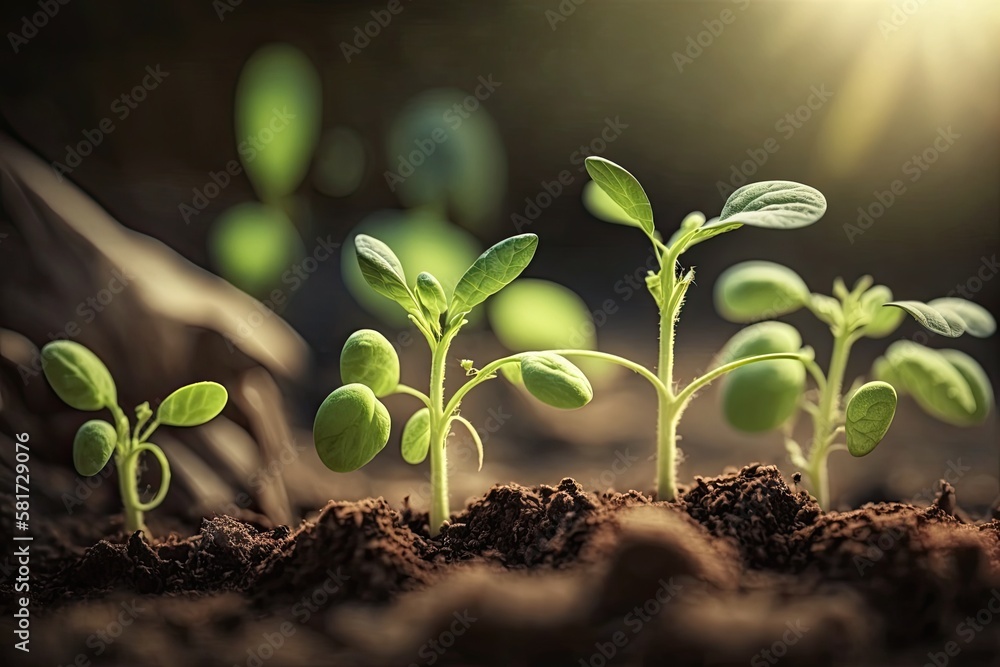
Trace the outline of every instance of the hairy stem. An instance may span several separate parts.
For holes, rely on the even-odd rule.
[[[432,353],[429,404],[430,420],[430,458],[432,497],[430,511],[430,534],[435,537],[450,516],[448,490],[447,467],[447,438],[450,421],[446,415],[444,404],[444,388],[446,360],[451,338],[446,337],[432,347]]]

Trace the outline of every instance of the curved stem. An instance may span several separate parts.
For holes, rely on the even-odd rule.
[[[412,396],[417,398],[423,402],[425,406],[430,407],[430,398],[422,392],[414,388],[399,383],[392,393],[404,394]]]
[[[128,466],[134,470],[142,452],[148,451],[157,459],[161,469],[161,482],[157,493],[152,500],[144,503],[136,499],[135,509],[141,512],[149,511],[159,506],[164,499],[168,490],[171,478],[171,473],[168,461],[160,448],[152,443],[143,442],[135,447],[129,457]]]
[[[450,421],[455,421],[464,425],[468,430],[477,448],[478,454],[478,470],[481,471],[484,457],[484,450],[482,441],[474,425],[467,419],[459,415],[455,415],[450,418]]]
[[[721,376],[743,366],[753,363],[764,361],[790,359],[805,362],[807,358],[800,353],[772,353],[742,358],[718,367],[694,380],[677,395],[677,402],[683,405],[687,401],[699,390]]]
[[[447,405],[443,410],[444,415],[452,415],[460,404],[462,399],[476,386],[485,381],[494,377],[499,368],[505,364],[520,361],[521,358],[528,353],[520,353],[493,361],[480,370],[454,393]]]

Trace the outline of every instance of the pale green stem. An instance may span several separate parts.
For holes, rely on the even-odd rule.
[[[457,326],[432,347],[431,375],[429,393],[430,431],[430,455],[432,499],[430,510],[430,534],[435,537],[450,516],[447,471],[447,439],[450,423],[448,416],[452,410],[444,408],[445,374],[447,355],[451,341],[458,332]]]
[[[137,476],[132,453],[135,447],[135,442],[131,436],[129,422],[121,408],[115,404],[106,405],[116,420],[117,443],[115,454],[115,462],[118,474],[119,490],[123,505],[124,528],[130,534],[137,530],[148,533],[143,520],[143,515],[137,495]]]
[[[695,393],[723,375],[743,366],[757,362],[779,360],[797,360],[804,363],[809,359],[799,352],[792,352],[788,353],[772,353],[741,358],[718,367],[693,381],[676,396],[677,403],[682,404],[691,399]]]
[[[145,431],[136,440],[136,442],[141,443],[145,443],[160,424],[155,418],[149,425]]]
[[[402,384],[398,384],[393,393],[410,395],[419,399],[430,409],[430,400],[428,396],[422,392],[414,388]]]
[[[853,340],[849,334],[835,333],[833,350],[825,386],[821,387],[819,406],[814,419],[814,433],[808,461],[809,465],[808,473],[813,490],[821,507],[828,510],[830,498],[827,464],[828,450],[834,436],[836,413],[839,408],[840,396],[850,350]]]
[[[158,446],[145,442],[136,446],[130,454],[128,463],[134,470],[138,463],[139,458],[142,452],[150,452],[157,460],[161,469],[161,479],[160,486],[157,493],[151,501],[144,503],[137,500],[136,509],[141,512],[145,512],[154,509],[160,505],[164,499],[168,490],[171,478],[171,473],[169,464],[163,452]]]

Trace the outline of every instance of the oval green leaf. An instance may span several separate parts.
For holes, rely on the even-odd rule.
[[[893,371],[900,379],[904,388],[925,411],[944,422],[961,426],[968,425],[976,411],[976,400],[966,379],[939,351],[908,341],[897,341],[886,350],[885,357],[891,365]]]
[[[897,397],[895,389],[888,383],[881,381],[867,382],[853,394],[847,407],[845,428],[848,450],[852,456],[861,457],[872,452],[886,434],[890,426],[896,409]]]
[[[368,235],[358,234],[354,239],[356,254],[362,275],[374,291],[398,303],[408,312],[415,313],[417,307],[412,294],[407,286],[404,270],[398,258],[386,244]]]
[[[343,345],[340,360],[341,379],[344,384],[359,383],[369,387],[378,398],[394,392],[399,383],[400,375],[400,365],[397,353],[392,344],[380,333],[370,329],[365,329],[354,332]]]
[[[941,311],[927,304],[918,301],[908,300],[885,303],[885,307],[893,307],[901,309],[909,314],[925,328],[937,334],[952,338],[961,336],[965,332],[966,324],[963,318],[956,311],[947,309]]]
[[[103,469],[115,451],[117,444],[117,434],[115,428],[108,422],[101,420],[90,420],[83,424],[76,433],[73,444],[73,455],[74,467],[80,475],[89,477],[97,474]]]
[[[884,304],[891,302],[893,297],[889,287],[882,285],[876,285],[864,293],[861,298],[861,306],[870,319],[863,329],[864,335],[871,338],[883,338],[896,330],[906,315],[900,310],[895,308],[882,308]]]
[[[513,281],[529,264],[536,250],[538,241],[537,236],[533,234],[522,234],[501,241],[484,252],[465,273],[456,286],[448,311],[450,324],[454,324],[475,307]]]
[[[56,394],[67,404],[78,410],[95,411],[105,407],[109,407],[117,403],[117,391],[110,373],[102,361],[89,349],[78,343],[66,340],[49,342],[41,349],[41,358],[43,373]]]
[[[961,374],[968,384],[972,393],[975,403],[975,410],[969,414],[967,425],[975,425],[983,423],[994,406],[994,395],[991,383],[985,371],[977,361],[961,351],[949,349],[939,350],[939,354]]]
[[[959,298],[944,297],[932,300],[927,305],[937,310],[948,318],[959,318],[964,324],[964,331],[974,337],[987,338],[996,332],[996,322],[991,313],[981,306],[973,302]]]
[[[648,235],[653,235],[654,225],[650,201],[638,180],[624,168],[602,157],[592,156],[585,159],[586,169],[593,180],[610,199],[633,221],[632,225],[640,228]]]
[[[717,311],[728,320],[736,322],[748,322],[776,317],[796,311],[806,303],[810,295],[808,287],[797,273],[779,264],[765,261],[750,261],[737,264],[723,272],[716,283],[714,296]]]
[[[550,353],[537,353],[523,357],[520,364],[521,375],[525,388],[534,396],[548,405],[562,409],[575,409],[585,406],[593,397],[593,389],[588,379],[581,370],[563,357]]]
[[[447,300],[441,283],[429,272],[422,272],[418,275],[414,291],[418,303],[432,322],[438,322],[441,316],[447,310]]]
[[[827,205],[825,198],[818,190],[800,183],[788,181],[765,181],[746,185],[733,192],[727,201],[717,221],[710,225],[745,224],[758,227],[780,229],[792,229],[808,226],[819,220],[826,211]]]
[[[633,227],[642,228],[641,224],[626,213],[595,181],[591,180],[584,184],[582,192],[582,201],[586,210],[601,221]]]
[[[388,441],[391,423],[388,411],[367,386],[357,383],[342,386],[330,394],[321,405],[316,415],[313,428],[314,444],[321,461],[330,469],[337,472],[350,472],[361,468],[383,449]]]
[[[161,403],[157,410],[156,420],[162,424],[173,426],[195,426],[206,423],[218,415],[226,405],[228,398],[228,394],[225,388],[218,383],[205,381],[188,385],[173,392]]]
[[[404,427],[401,438],[401,451],[402,457],[407,463],[415,465],[424,461],[428,454],[430,443],[430,413],[428,408],[424,407],[413,414]]]
[[[746,432],[760,432],[774,429],[788,420],[797,408],[799,399],[805,387],[806,371],[803,363],[793,360],[777,360],[752,363],[729,373],[723,378],[721,396],[724,416],[733,427]],[[783,322],[765,321],[747,327],[734,335],[719,354],[717,365],[756,355],[798,351],[801,346],[801,336],[795,328]]]
[[[261,47],[246,62],[236,87],[235,112],[236,140],[243,165],[261,200],[268,203],[276,203],[294,191],[299,186],[307,172],[312,154],[317,144],[321,123],[321,85],[319,76],[309,59],[292,45],[278,43]]]

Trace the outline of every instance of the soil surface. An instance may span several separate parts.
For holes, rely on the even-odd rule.
[[[552,487],[497,486],[456,515],[438,537],[430,538],[425,514],[378,499],[332,503],[296,528],[263,526],[222,516],[204,521],[198,535],[148,542],[139,535],[85,536],[54,525],[34,541],[31,579],[32,635],[30,661],[4,641],[4,664],[93,665],[546,665],[666,664],[683,665],[1000,665],[1000,521],[975,525],[963,519],[952,488],[944,482],[931,507],[875,503],[847,513],[824,513],[806,493],[789,489],[774,466],[753,465],[712,478],[696,478],[675,503],[658,502],[640,492],[593,494],[569,478]],[[12,630],[13,577],[3,576],[4,632]]]

